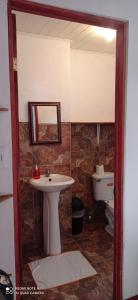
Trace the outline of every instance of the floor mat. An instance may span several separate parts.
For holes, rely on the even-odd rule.
[[[50,256],[30,263],[29,264],[32,274],[33,277],[37,286],[37,288],[42,289],[47,289],[55,287],[73,282],[79,280],[83,278],[92,276],[98,273],[95,270],[87,260],[81,253],[80,251],[72,251],[70,252],[66,252],[59,255],[54,256]]]

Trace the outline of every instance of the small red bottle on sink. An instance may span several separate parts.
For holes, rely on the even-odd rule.
[[[40,170],[37,164],[36,163],[33,169],[33,172],[32,177],[35,179],[39,179],[40,177]]]

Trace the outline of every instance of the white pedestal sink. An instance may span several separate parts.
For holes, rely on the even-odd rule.
[[[59,224],[59,208],[58,210],[59,202],[59,196],[61,191],[66,189],[71,186],[74,182],[74,180],[72,177],[58,174],[51,174],[49,177],[43,176],[40,177],[40,179],[31,179],[30,182],[33,187],[40,191],[44,192],[43,214],[43,224],[44,246],[44,251],[45,251],[47,255],[56,255],[61,253],[60,227]]]

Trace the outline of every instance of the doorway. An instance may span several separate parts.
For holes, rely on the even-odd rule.
[[[122,237],[123,227],[123,171],[124,123],[124,111],[125,89],[125,75],[126,61],[125,63],[126,53],[127,23],[120,21],[102,17],[57,8],[45,5],[20,1],[10,1],[9,10],[9,36],[10,68],[11,90],[12,119],[13,135],[13,164],[15,172],[14,173],[14,193],[15,225],[15,237],[16,241],[15,245],[16,253],[16,268],[17,286],[20,286],[21,278],[21,264],[20,231],[19,208],[19,204],[18,167],[18,135],[18,115],[17,106],[15,104],[15,99],[18,100],[17,89],[17,83],[16,70],[13,70],[13,57],[15,57],[15,37],[13,29],[13,20],[11,12],[13,10],[32,13],[39,15],[82,23],[98,26],[108,27],[117,30],[116,49],[116,95],[115,99],[116,103],[116,117],[115,115],[116,133],[115,168],[115,230],[114,239],[115,249],[114,256],[115,260],[114,267],[114,299],[117,300],[122,298],[122,265],[123,243],[123,235]]]

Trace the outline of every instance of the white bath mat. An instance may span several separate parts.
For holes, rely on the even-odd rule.
[[[95,270],[87,260],[80,252],[81,251],[73,251],[69,252],[66,252],[59,255],[54,256],[50,256],[30,263],[29,264],[30,270],[31,268],[32,275],[38,288],[41,289],[47,289],[55,287],[69,283],[88,277],[95,275],[97,273]]]

